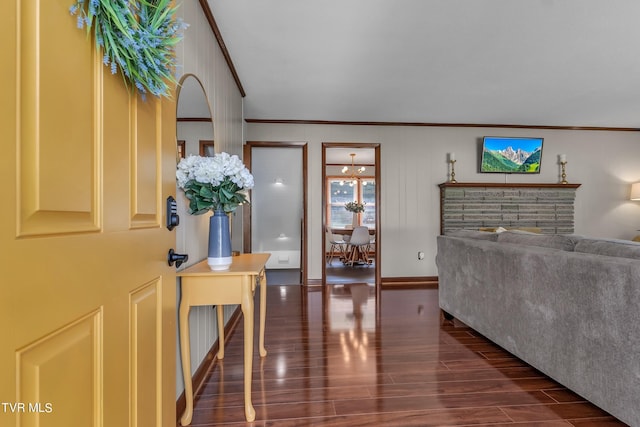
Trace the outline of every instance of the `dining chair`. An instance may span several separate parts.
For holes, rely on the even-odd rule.
[[[347,255],[345,264],[349,264],[351,266],[357,262],[362,262],[368,265],[372,263],[368,256],[368,249],[370,242],[369,229],[365,226],[359,226],[354,228],[347,249]]]
[[[334,257],[336,256],[340,259],[345,259],[346,249],[345,247],[347,242],[341,239],[339,239],[334,235],[329,227],[327,227],[326,232],[326,239],[330,242],[331,246],[329,252],[327,256],[327,263],[331,264]]]
[[[373,254],[371,258],[375,259],[376,253],[376,238],[375,234],[373,235],[371,235],[370,238],[369,244],[366,250],[367,252],[367,254]]]

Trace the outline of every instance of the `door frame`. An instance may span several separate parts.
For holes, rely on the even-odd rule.
[[[250,172],[252,168],[252,148],[256,147],[263,148],[302,148],[302,161],[303,213],[303,217],[301,227],[301,281],[303,286],[308,286],[307,233],[307,207],[308,191],[307,187],[308,179],[308,142],[272,141],[247,141],[243,148],[243,162]],[[251,207],[243,210],[243,249],[246,254],[252,252],[252,248]]]
[[[375,163],[374,167],[376,183],[375,195],[376,211],[375,217],[376,237],[375,279],[376,297],[379,302],[381,286],[381,222],[380,218],[381,184],[381,168],[380,143],[334,142],[323,142],[322,145],[322,243],[322,285],[326,287],[326,238],[327,216],[326,212],[327,206],[327,193],[326,182],[327,178],[326,167],[326,150],[330,148],[363,148],[374,149],[374,155]]]

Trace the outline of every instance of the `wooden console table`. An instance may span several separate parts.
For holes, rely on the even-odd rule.
[[[244,320],[244,383],[245,415],[248,422],[255,421],[255,412],[251,399],[254,324],[254,295],[256,283],[260,283],[260,323],[259,348],[260,356],[264,357],[267,353],[264,347],[264,335],[266,312],[266,288],[265,265],[271,254],[243,254],[233,258],[233,262],[230,268],[224,271],[212,271],[205,260],[175,274],[181,278],[181,299],[179,311],[180,345],[185,392],[186,408],[181,418],[181,425],[185,426],[190,424],[193,416],[193,388],[191,376],[190,350],[189,313],[191,306],[206,305],[217,305],[218,340],[219,344],[218,359],[224,359],[224,323],[222,305],[233,304],[240,304]]]

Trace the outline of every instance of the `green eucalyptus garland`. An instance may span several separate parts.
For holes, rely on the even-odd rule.
[[[135,87],[143,97],[148,93],[160,97],[170,97],[171,87],[176,84],[174,47],[182,38],[182,33],[186,26],[180,19],[173,19],[177,8],[171,5],[171,0],[77,0],[70,8],[70,13],[77,16],[77,25],[80,30],[86,27],[88,35],[93,30],[97,47],[103,50],[103,63],[110,68],[112,75],[119,70],[128,87]]]

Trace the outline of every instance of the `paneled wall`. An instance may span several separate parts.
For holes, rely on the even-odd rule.
[[[216,151],[223,151],[242,156],[243,137],[242,114],[242,98],[198,1],[190,0],[183,2],[178,10],[184,20],[189,26],[185,32],[184,39],[177,47],[176,51],[178,62],[178,78],[185,74],[192,74],[198,77],[205,90],[213,120],[214,136]],[[189,254],[189,266],[207,257],[208,215],[193,216],[186,214],[186,201],[181,190],[177,188],[177,197],[181,222],[177,230],[176,252]],[[194,372],[202,362],[208,351],[217,339],[217,325],[215,309],[210,306],[192,307],[190,315],[191,339],[191,365]],[[241,218],[243,214],[238,209],[233,220],[233,250],[241,250],[242,240]],[[176,348],[177,358],[176,376],[177,398],[184,390],[179,350]],[[226,306],[224,319],[228,321],[236,306]],[[178,285],[178,302],[180,297]]]
[[[567,171],[569,181],[583,183],[576,197],[575,232],[581,234],[604,237],[631,238],[640,226],[640,204],[628,201],[630,182],[640,181],[640,132],[590,131],[444,127],[317,125],[294,124],[247,124],[243,135],[242,99],[197,0],[181,3],[180,12],[189,25],[184,40],[178,47],[179,73],[194,73],[202,82],[208,95],[213,116],[217,149],[241,155],[242,140],[275,141],[309,141],[308,156],[309,279],[320,279],[323,261],[321,188],[322,184],[321,143],[326,142],[368,142],[381,144],[381,202],[382,277],[437,276],[435,264],[435,238],[439,233],[439,184],[448,179],[447,152],[457,152],[456,177],[460,182],[558,182],[560,173],[556,155],[566,153],[568,160]],[[542,171],[536,178],[495,174],[485,175],[478,173],[478,139],[485,135],[500,136],[540,136],[545,138]],[[192,311],[192,366],[197,367],[215,339],[215,312],[207,307]],[[194,222],[184,239],[177,241],[177,248],[188,252],[194,262],[205,257],[206,225],[183,213],[182,221]],[[234,250],[241,247],[241,212],[237,212],[234,221]],[[182,393],[182,378],[178,369],[178,394]],[[417,260],[417,251],[425,251],[425,260]]]
[[[436,237],[440,231],[440,193],[439,184],[448,180],[447,153],[456,152],[456,179],[461,182],[527,183],[531,182],[558,183],[560,179],[559,154],[567,154],[567,178],[570,183],[582,183],[575,198],[575,233],[597,237],[632,238],[640,227],[640,203],[629,201],[630,183],[640,181],[640,132],[452,127],[274,124],[248,123],[247,140],[284,141],[308,141],[308,162],[309,278],[320,279],[323,259],[322,249],[321,162],[321,143],[326,142],[372,142],[381,144],[381,271],[382,277],[437,276],[435,263]],[[533,136],[545,138],[541,173],[535,176],[478,173],[481,136]],[[417,260],[417,251],[425,251],[425,260]]]

